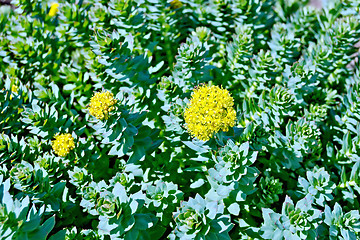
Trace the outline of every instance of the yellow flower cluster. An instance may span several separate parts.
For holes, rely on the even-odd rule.
[[[182,2],[179,0],[174,0],[170,2],[170,5],[172,9],[177,9],[183,6]]]
[[[47,14],[51,17],[54,17],[57,13],[59,5],[58,3],[52,3],[50,7],[49,14]]]
[[[114,97],[113,94],[107,91],[101,91],[103,92],[98,92],[94,94],[90,101],[89,108],[88,108],[91,115],[95,117],[100,120],[107,119],[108,119],[109,115],[109,111],[110,112],[116,108],[112,105],[115,105],[117,101]]]
[[[62,157],[66,156],[70,151],[71,150],[75,148],[74,138],[68,133],[64,134],[58,134],[55,136],[55,140],[52,141],[52,147],[56,154]]]
[[[221,130],[224,131],[228,131],[229,127],[233,127],[235,125],[236,113],[233,107],[234,103],[233,99],[228,91],[217,86],[200,85],[192,94],[192,97],[188,106],[185,110],[184,116],[187,128],[190,134],[201,140],[206,141],[210,139],[214,134]]]

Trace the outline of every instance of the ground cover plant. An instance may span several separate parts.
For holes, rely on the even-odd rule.
[[[360,239],[359,197],[360,193],[360,65],[358,60],[360,33],[360,2],[356,0],[327,0],[318,8],[303,0],[109,0],[81,0],[59,1],[14,0],[0,7],[0,239],[34,240],[149,239],[289,239],[334,239],[351,240]]]

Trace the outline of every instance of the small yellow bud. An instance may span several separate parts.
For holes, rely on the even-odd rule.
[[[18,92],[18,86],[14,85],[12,85],[11,90],[13,93],[17,94]]]
[[[179,0],[174,0],[170,2],[170,5],[172,9],[177,9],[183,6],[182,2]]]
[[[53,17],[57,14],[59,5],[58,3],[52,3],[50,7],[49,14],[47,14],[51,17]]]
[[[18,86],[14,85],[12,85],[11,90],[12,93],[17,94],[18,94]],[[10,100],[14,99],[13,98],[13,94],[10,95]]]

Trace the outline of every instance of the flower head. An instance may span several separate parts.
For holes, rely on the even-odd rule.
[[[64,134],[59,134],[55,135],[55,140],[52,141],[52,147],[56,154],[62,157],[66,156],[70,151],[71,150],[75,148],[74,138],[68,133]]]
[[[234,103],[233,99],[228,91],[217,86],[200,85],[192,94],[192,97],[185,111],[184,116],[187,128],[190,134],[201,140],[207,141],[216,133],[221,130],[224,131],[228,131],[228,128],[235,126],[236,113],[233,107]]]
[[[54,17],[56,14],[58,10],[59,4],[57,3],[52,3],[50,7],[49,14],[47,14],[51,17]]]
[[[101,91],[103,92],[98,92],[94,94],[90,101],[89,108],[88,108],[91,115],[95,116],[98,120],[108,119],[109,115],[109,111],[110,112],[116,108],[112,105],[116,104],[117,100],[115,99],[114,98],[113,94],[107,91]]]
[[[171,8],[176,9],[177,9],[183,6],[182,2],[179,0],[174,0],[170,2],[170,4]]]

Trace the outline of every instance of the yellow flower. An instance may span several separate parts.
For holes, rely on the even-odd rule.
[[[71,150],[75,148],[74,138],[68,133],[64,134],[59,134],[55,135],[55,140],[52,141],[52,147],[56,154],[62,157],[66,156],[70,151]]]
[[[235,125],[236,113],[233,107],[234,103],[233,99],[228,91],[217,86],[200,85],[192,94],[192,97],[188,106],[185,110],[184,116],[187,129],[191,135],[201,140],[206,141],[210,139],[214,134],[221,130],[224,131],[228,131],[229,127],[233,127]]]
[[[50,7],[49,14],[47,14],[51,17],[54,17],[56,14],[58,10],[59,4],[57,3],[52,3]]]
[[[116,108],[112,105],[116,104],[117,100],[113,98],[113,94],[107,91],[101,91],[103,92],[98,92],[94,94],[90,101],[89,108],[88,108],[91,115],[95,117],[100,120],[107,119],[108,119],[109,115],[109,111],[110,112]]]
[[[177,9],[183,6],[182,2],[179,0],[174,0],[170,2],[170,4],[171,8],[176,9]]]

